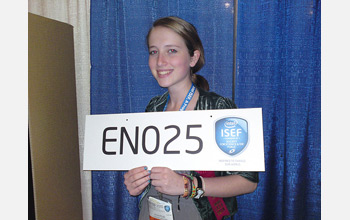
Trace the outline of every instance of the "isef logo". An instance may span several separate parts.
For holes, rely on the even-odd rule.
[[[247,121],[241,118],[233,117],[227,117],[216,121],[215,126],[215,132],[216,142],[219,148],[224,152],[229,155],[234,156],[238,154],[244,150],[247,146],[248,140],[248,125]]]

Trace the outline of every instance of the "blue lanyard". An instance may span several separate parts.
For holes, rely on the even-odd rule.
[[[196,88],[192,82],[192,85],[185,99],[182,104],[182,105],[179,110],[180,111],[184,111],[187,107],[193,96],[196,90]],[[170,96],[168,93],[167,101],[164,107],[163,111],[166,111],[167,106],[170,98]]]

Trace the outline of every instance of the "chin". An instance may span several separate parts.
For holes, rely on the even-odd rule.
[[[156,78],[158,85],[163,88],[167,88],[172,85],[171,84],[171,83],[167,81],[166,81],[163,79]]]
[[[159,83],[158,81],[158,85],[163,88],[168,88],[169,86],[170,85],[163,83]]]

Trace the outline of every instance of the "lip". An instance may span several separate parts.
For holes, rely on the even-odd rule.
[[[168,70],[157,70],[157,73],[158,77],[163,78],[163,77],[167,77],[169,75],[174,71],[172,70],[166,69]]]

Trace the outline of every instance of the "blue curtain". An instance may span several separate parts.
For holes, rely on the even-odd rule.
[[[321,1],[312,0],[284,1],[266,0],[264,1],[238,1],[237,50],[237,71],[235,99],[239,108],[262,107],[263,111],[266,172],[261,174],[258,189],[252,194],[244,196],[238,198],[239,212],[235,219],[321,219],[321,141],[320,136],[321,104],[320,41]]]
[[[237,67],[235,100],[240,108],[251,107],[263,107],[266,172],[260,175],[261,181],[258,188],[254,193],[238,197],[240,209],[235,219],[320,219],[320,1],[250,1],[238,1]],[[206,58],[206,65],[200,72],[209,82],[211,90],[232,99],[233,43],[233,0],[197,1],[171,0],[153,1],[135,0],[91,1],[91,114],[143,112],[150,98],[164,92],[153,78],[148,68],[148,54],[145,39],[147,32],[153,21],[160,17],[175,15],[183,18],[196,26],[204,46]],[[137,219],[138,211],[138,198],[129,196],[123,182],[123,172],[109,171],[92,171],[92,184],[93,216],[94,220]]]
[[[91,114],[143,112],[149,100],[156,95],[162,94],[165,90],[160,88],[154,79],[148,67],[148,52],[145,39],[146,34],[154,21],[161,17],[173,15],[178,16],[190,22],[196,26],[205,49],[206,65],[199,73],[207,79],[212,90],[227,97],[232,97],[233,45],[233,1],[204,1],[164,0],[160,1],[128,0],[107,0],[105,1],[91,1]],[[93,171],[92,178],[93,220],[137,219],[138,211],[138,198],[134,198],[129,195],[123,183],[123,172],[105,171],[107,172]]]

